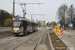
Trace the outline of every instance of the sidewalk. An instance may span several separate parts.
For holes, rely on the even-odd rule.
[[[0,32],[7,31],[11,31],[11,27],[0,27]]]

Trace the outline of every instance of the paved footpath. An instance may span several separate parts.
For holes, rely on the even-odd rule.
[[[0,27],[0,32],[5,31],[11,31],[11,27]]]

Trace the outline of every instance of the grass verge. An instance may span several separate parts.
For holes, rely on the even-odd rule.
[[[5,35],[11,34],[13,32],[9,31],[2,31],[4,32],[0,32],[0,36]]]

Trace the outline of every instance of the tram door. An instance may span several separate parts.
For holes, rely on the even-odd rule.
[[[23,30],[25,34],[27,30],[27,21],[23,21]]]

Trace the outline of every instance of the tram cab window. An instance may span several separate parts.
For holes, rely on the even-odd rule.
[[[13,21],[13,27],[20,27],[21,23],[21,21]]]

